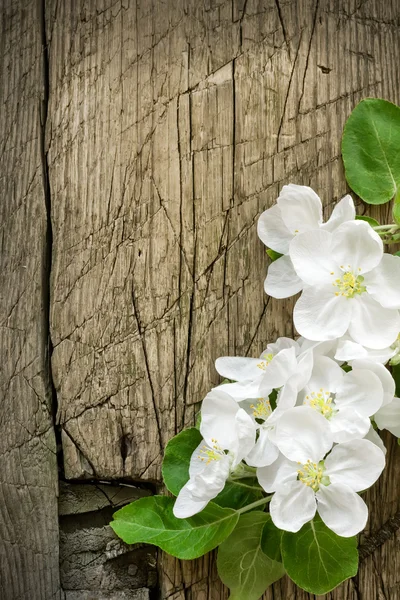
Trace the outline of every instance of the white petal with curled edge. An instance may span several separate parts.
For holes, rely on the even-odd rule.
[[[317,502],[318,512],[325,524],[338,535],[344,537],[352,537],[364,529],[368,518],[368,508],[360,496],[346,485],[337,483],[329,486],[322,486],[317,493]]]
[[[353,341],[349,336],[345,335],[338,341],[337,348],[334,359],[343,362],[348,362],[360,359],[365,359],[377,363],[386,364],[389,360],[395,354],[395,350],[389,346],[379,350],[373,350],[365,347],[358,343]]]
[[[356,492],[368,489],[379,477],[385,465],[385,457],[382,451],[373,443],[365,439],[356,439],[345,443],[336,445],[330,454],[325,460],[326,475],[329,476],[331,483],[339,483],[347,485]]]
[[[387,451],[381,438],[374,428],[371,423],[369,430],[364,439],[366,439],[371,442],[378,446],[385,455]]]
[[[352,316],[352,301],[342,296],[335,296],[334,292],[328,288],[313,288],[307,287],[303,291],[301,296],[295,306],[293,315],[295,327],[300,334],[310,340],[321,341],[332,340],[342,336],[348,329]]]
[[[352,365],[353,369],[371,371],[379,378],[383,388],[384,394],[383,401],[383,405],[387,404],[392,401],[395,394],[395,382],[390,372],[381,364],[375,362],[371,360],[364,360],[353,360]]]
[[[173,509],[173,513],[175,517],[181,519],[188,518],[202,511],[208,503],[210,501],[208,499],[202,500],[194,499],[191,493],[187,488],[186,484],[181,490],[175,502]]]
[[[345,222],[335,230],[332,246],[332,251],[334,259],[344,272],[349,270],[356,274],[363,274],[370,271],[380,263],[383,255],[383,243],[379,236],[367,222],[359,220]]]
[[[346,195],[338,202],[334,208],[332,213],[328,221],[321,226],[321,228],[331,232],[333,231],[344,222],[354,220],[355,218],[355,208],[353,200],[350,195]]]
[[[257,232],[262,242],[269,248],[282,254],[286,254],[289,249],[289,244],[293,236],[287,228],[282,219],[280,208],[276,204],[262,213],[258,219]]]
[[[333,441],[336,443],[342,443],[347,442],[353,439],[360,439],[365,437],[370,428],[370,418],[360,414],[357,410],[349,406],[347,406],[340,409],[337,413],[333,415],[329,421],[333,437]]]
[[[400,308],[400,259],[396,256],[388,254],[384,254],[380,263],[377,267],[365,275],[364,283],[369,294],[384,307],[389,308]]]
[[[322,223],[322,204],[320,199],[311,187],[293,184],[288,184],[283,187],[277,200],[277,204],[281,212],[282,219],[290,233],[293,234],[310,230],[318,229]]]
[[[321,389],[334,393],[336,392],[339,387],[343,384],[344,371],[334,360],[324,356],[315,356],[313,370],[309,381],[307,385],[310,391],[318,392]]]
[[[371,297],[366,292],[350,300],[353,308],[351,322],[349,326],[349,333],[354,340],[362,345],[372,349],[381,349],[386,348],[394,343],[400,330],[400,318],[398,310],[385,308],[383,307]]]
[[[286,482],[296,480],[298,475],[298,467],[297,463],[288,460],[281,454],[279,454],[278,458],[268,466],[262,467],[257,469],[257,475],[258,481],[262,488],[267,492],[274,492],[282,484]]]
[[[280,451],[290,460],[305,463],[309,460],[313,462],[318,463],[332,447],[332,435],[328,421],[319,413],[310,407],[306,406],[297,406],[284,412],[277,424],[276,431],[276,443]]]
[[[314,491],[309,487],[298,481],[293,481],[284,484],[278,488],[273,497],[270,504],[270,512],[273,523],[279,528],[286,531],[295,532],[299,531],[304,524],[312,520],[315,515],[317,506]]]
[[[360,415],[368,417],[372,415],[382,406],[384,395],[383,387],[380,378],[373,372],[369,370],[353,368],[353,370],[345,374],[343,380],[342,384],[337,390],[335,402],[338,407],[350,406],[357,410]]]
[[[279,449],[273,444],[269,438],[269,432],[261,427],[259,437],[254,447],[245,459],[248,465],[255,467],[261,467],[268,466],[275,462],[279,455]]]
[[[291,259],[296,273],[305,284],[314,286],[331,285],[336,278],[340,276],[340,271],[332,256],[333,235],[328,232],[320,230],[316,230],[297,235],[290,244],[289,253]]]
[[[312,350],[308,350],[303,352],[298,358],[298,362],[296,372],[289,378],[288,383],[298,392],[304,388],[307,384],[310,379],[313,370],[314,362],[314,354]]]
[[[286,337],[280,337],[274,342],[268,344],[266,349],[263,354],[273,353],[271,354],[275,355],[282,350],[287,349],[292,347],[295,348],[296,354],[300,354],[300,347],[298,342],[290,338]]]
[[[236,425],[236,414],[240,408],[237,403],[231,396],[215,388],[208,393],[203,401],[201,412],[201,417],[200,432],[207,443],[212,447],[215,442],[212,440],[217,440],[217,444],[224,450],[229,450],[235,448],[237,442]]]
[[[245,381],[255,379],[263,374],[263,370],[257,365],[260,365],[260,360],[255,358],[239,357],[230,357],[227,356],[218,358],[215,362],[215,367],[217,371],[222,377],[235,381]]]
[[[248,454],[254,447],[256,440],[256,425],[251,417],[247,414],[243,408],[240,408],[236,414],[236,425],[237,443],[236,447],[231,449],[235,452],[235,457],[233,463],[233,467],[237,466]]]
[[[264,290],[271,297],[279,299],[287,298],[296,294],[302,290],[304,284],[295,271],[289,255],[284,255],[270,264],[264,284]]]
[[[212,499],[217,496],[224,487],[230,471],[230,460],[227,455],[219,460],[207,462],[205,468],[200,471],[197,475],[191,477],[179,493],[173,509],[174,516],[178,518],[187,518],[201,511],[208,503]]]
[[[228,394],[238,402],[248,399],[252,399],[260,397],[260,389],[261,377],[256,380],[222,384],[212,389],[221,391]],[[270,394],[273,388],[270,389],[266,395],[266,396]]]
[[[262,378],[260,386],[260,394],[263,398],[268,395],[267,392],[268,390],[281,387],[287,381],[290,376],[296,372],[297,366],[297,361],[295,348],[292,347],[281,351],[274,357],[265,369]]]
[[[394,397],[392,401],[381,408],[375,415],[374,419],[379,429],[386,429],[390,432],[397,437],[400,437],[400,398]]]

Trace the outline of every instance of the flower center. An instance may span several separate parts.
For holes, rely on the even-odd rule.
[[[329,419],[336,413],[335,406],[333,399],[329,391],[325,391],[322,387],[318,392],[312,392],[306,396],[306,400],[303,404],[307,404],[320,413],[326,418]]]
[[[261,356],[262,360],[256,366],[262,370],[265,370],[273,358],[275,356],[271,353],[267,354],[264,354]]]
[[[324,476],[325,467],[324,466],[324,462],[320,461],[318,464],[313,462],[309,459],[305,464],[297,463],[302,466],[298,471],[298,480],[308,486],[312,488],[314,492],[318,491],[321,484],[326,485],[330,484],[328,476]]]
[[[269,417],[272,412],[271,404],[268,398],[259,398],[256,405],[252,404],[250,407],[253,411],[253,417],[265,420]]]
[[[205,443],[200,450],[200,453],[198,457],[202,462],[206,462],[207,465],[214,461],[219,461],[225,454],[221,447],[218,444],[216,439],[212,439],[213,444],[212,448]]]
[[[366,288],[363,284],[364,278],[361,274],[356,275],[351,269],[349,264],[349,270],[344,272],[341,278],[338,278],[333,281],[333,285],[339,290],[335,292],[336,297],[337,296],[341,295],[348,298],[352,298],[356,295],[359,295],[366,292]],[[343,270],[344,268],[342,265],[341,267]],[[334,275],[333,271],[331,274]]]

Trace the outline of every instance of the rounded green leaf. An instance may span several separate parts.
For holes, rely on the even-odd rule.
[[[119,510],[113,515],[114,519],[110,524],[116,534],[127,544],[144,543],[155,545],[171,555],[181,559],[192,559],[202,556],[219,545],[233,530],[239,518],[238,513],[232,509],[222,508],[211,502],[207,506],[201,513],[187,519],[178,519],[174,516],[172,511],[175,499],[163,496],[153,496],[140,499]]]
[[[274,524],[269,514],[267,514],[268,519],[266,521],[262,533],[261,544],[263,552],[272,559],[276,561],[282,562],[281,553],[281,542],[283,531],[277,528]]]
[[[228,586],[231,592],[230,600],[258,600],[269,586],[284,575],[284,570],[282,564],[270,558],[263,552],[261,542],[264,527],[270,516],[263,512],[258,511],[244,514],[240,517],[238,524],[232,533],[220,546],[218,551],[217,566],[219,575],[224,584]]]
[[[172,494],[177,495],[181,489],[189,479],[189,469],[190,459],[193,453],[203,439],[197,428],[191,428],[181,432],[169,441],[166,448],[162,465],[162,474],[166,487]]]
[[[283,532],[281,547],[283,564],[290,578],[300,587],[310,593],[318,595],[326,594],[345,580],[357,574],[358,564],[357,537],[346,538],[338,536],[325,525],[318,516],[314,520],[304,525],[298,533]]]
[[[345,169],[346,178],[349,185],[363,200],[371,204],[382,204],[392,200],[400,186],[400,107],[385,100],[369,98],[360,102],[355,108],[348,119],[344,129],[342,141],[342,153]]]
[[[371,227],[375,227],[379,226],[379,222],[375,219],[371,217],[364,215],[356,215],[356,220],[362,220],[368,223]]]

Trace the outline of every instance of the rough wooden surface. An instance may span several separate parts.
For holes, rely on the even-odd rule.
[[[59,510],[60,514],[60,571],[62,587],[65,593],[65,600],[149,600],[150,590],[157,586],[156,557],[157,551],[155,547],[140,545],[128,546],[116,537],[109,525],[113,512],[123,505],[151,493],[131,486],[124,487],[100,484],[72,484],[62,483],[60,490]]]
[[[279,334],[292,335],[292,301],[273,301],[262,292],[267,257],[256,235],[256,218],[274,201],[283,183],[308,183],[322,196],[327,212],[346,191],[340,155],[340,136],[346,117],[363,96],[382,96],[400,104],[400,0],[48,0],[37,12],[34,4],[5,1],[1,47],[4,81],[1,91],[5,107],[1,120],[3,195],[1,319],[5,361],[0,444],[4,502],[0,502],[1,585],[10,589],[4,600],[58,597],[54,443],[45,357],[47,324],[46,311],[50,309],[53,375],[66,479],[159,481],[162,450],[169,438],[186,425],[192,424],[198,403],[218,379],[212,365],[217,355],[258,353]],[[368,496],[371,517],[359,576],[326,596],[329,600],[400,600],[399,448],[388,436],[389,469]],[[61,565],[68,600],[148,598],[151,585],[138,575],[138,591],[113,590],[99,587],[110,532],[101,520],[108,508],[100,505],[90,513],[88,535],[80,513],[61,516],[62,553],[71,557]],[[162,597],[174,600],[221,600],[228,596],[217,578],[212,555],[186,564],[164,557],[160,562]],[[40,138],[38,108],[46,82],[40,58],[40,18],[45,17],[49,83],[46,139]],[[269,600],[304,600],[311,597],[283,579],[264,596]],[[50,187],[42,181],[43,158],[47,158]],[[45,238],[49,228],[46,210],[51,212],[53,239]],[[51,258],[50,299],[46,296]],[[80,588],[73,588],[75,567]],[[389,211],[383,209],[379,215],[384,223]],[[85,569],[89,553],[93,569]]]
[[[57,482],[57,465],[48,364],[48,280],[50,269],[48,249],[48,216],[46,208],[45,183],[44,129],[46,114],[46,95],[42,49],[42,8],[37,1],[3,0],[0,10],[0,145],[0,365],[0,600],[58,600],[60,596],[58,554]]]

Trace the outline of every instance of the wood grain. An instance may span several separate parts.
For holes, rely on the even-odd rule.
[[[58,550],[57,486],[58,478],[48,354],[48,319],[49,305],[48,290],[50,246],[47,198],[44,131],[46,116],[46,87],[42,45],[43,7],[35,1],[6,0],[1,3],[0,48],[0,104],[1,108],[0,127],[1,150],[0,155],[0,349],[1,355],[0,386],[0,596],[2,600],[56,600],[60,598]]]
[[[360,98],[378,95],[399,103],[400,9],[399,0],[139,0],[50,0],[46,2],[47,37],[49,44],[49,93],[47,140],[53,234],[50,308],[51,312],[52,366],[63,445],[66,478],[159,481],[162,451],[171,435],[193,422],[198,405],[210,387],[219,382],[212,363],[220,354],[255,355],[280,334],[292,335],[292,300],[278,302],[266,297],[262,286],[266,265],[265,251],[256,234],[257,217],[274,202],[281,186],[289,181],[310,185],[320,194],[327,212],[346,191],[340,154],[340,139],[344,121]],[[399,569],[399,540],[396,534],[366,558],[357,577],[326,597],[337,600],[400,598]],[[165,556],[161,566],[163,598],[198,600],[226,598],[226,593],[217,579],[211,555],[197,562],[181,564]],[[395,444],[389,440],[390,468],[369,497],[372,515],[368,533],[372,535],[398,510],[399,453]],[[303,600],[310,597],[283,579],[264,598]],[[388,209],[370,213],[387,221]]]

